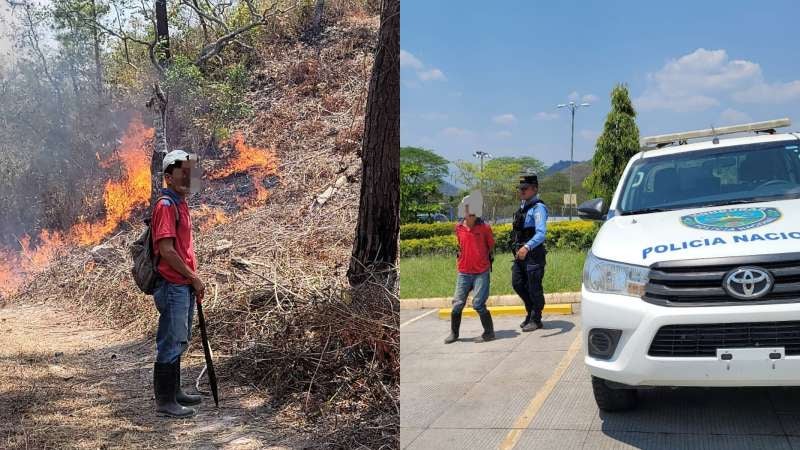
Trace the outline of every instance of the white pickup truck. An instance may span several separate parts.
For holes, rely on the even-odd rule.
[[[644,149],[630,159],[608,208],[597,198],[578,207],[581,217],[604,221],[584,266],[581,307],[585,360],[591,375],[595,399],[601,411],[632,409],[637,403],[637,388],[661,386],[800,386],[800,133],[775,133],[776,128],[790,125],[788,118],[779,120],[646,138]],[[718,139],[721,134],[756,132],[744,137]],[[706,137],[714,140],[688,143],[691,139]]]

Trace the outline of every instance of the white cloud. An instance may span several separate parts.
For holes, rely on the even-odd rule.
[[[496,116],[495,115],[492,119],[493,122],[497,124],[506,125],[510,125],[516,122],[516,118],[513,114],[509,113],[508,113],[500,115]]]
[[[408,68],[416,70],[422,70],[424,66],[421,61],[412,54],[402,49],[400,51],[400,68]]]
[[[594,103],[598,101],[599,97],[593,94],[587,94],[582,96],[581,101],[581,102],[590,103]]]
[[[503,131],[498,132],[495,134],[498,138],[505,139],[512,137],[512,133],[509,131],[505,130]]]
[[[419,71],[418,74],[419,78],[423,81],[430,81],[437,80],[446,81],[446,78],[443,72],[439,69],[434,68],[432,69],[423,71]]]
[[[767,84],[763,82],[751,87],[733,94],[734,100],[744,103],[767,103],[772,104],[783,103],[793,101],[800,99],[800,80],[796,80],[792,82]]]
[[[745,60],[731,60],[725,50],[708,50],[701,48],[691,53],[669,61],[658,71],[647,75],[648,83],[643,94],[634,100],[637,108],[644,110],[666,109],[678,112],[689,111],[701,111],[716,106],[729,99],[741,103],[781,103],[800,99],[800,80],[768,83],[765,79],[759,63]]]
[[[596,141],[600,134],[598,131],[584,129],[579,131],[579,135],[584,139],[592,142]]]
[[[728,108],[721,112],[720,119],[720,125],[729,125],[745,123],[752,121],[751,117],[746,113],[730,108]]]
[[[447,137],[456,138],[466,138],[474,136],[474,132],[466,129],[455,127],[448,127],[441,130],[441,134]]]
[[[434,67],[428,67],[418,58],[408,51],[401,49],[400,52],[400,67],[414,70],[421,81],[446,81],[446,77],[442,70]]]
[[[443,113],[434,112],[430,112],[428,113],[424,113],[420,115],[421,118],[425,120],[436,121],[442,120],[446,120],[448,119],[448,115]]]
[[[535,120],[554,120],[559,118],[559,114],[554,112],[538,112],[534,117]]]
[[[569,101],[573,101],[573,102],[578,100],[580,96],[578,92],[576,91],[572,91],[568,96]]]

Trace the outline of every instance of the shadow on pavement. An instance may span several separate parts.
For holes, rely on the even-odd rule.
[[[550,333],[542,335],[543,338],[551,337],[570,332],[576,325],[572,322],[561,320],[543,320],[543,331],[555,330],[559,330],[558,332]]]

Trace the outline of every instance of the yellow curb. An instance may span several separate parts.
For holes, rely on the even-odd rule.
[[[514,315],[525,315],[526,313],[524,306],[498,306],[487,308],[493,316]],[[556,304],[544,305],[543,314],[551,314],[566,315],[573,314],[572,304],[566,303],[568,304]],[[452,308],[440,308],[438,315],[440,319],[449,319],[451,314]],[[467,307],[463,309],[462,316],[473,317],[477,317],[477,313],[472,307]]]
[[[452,297],[437,297],[433,298],[400,299],[400,310],[412,309],[445,308],[452,306]],[[581,303],[580,292],[565,292],[561,293],[549,293],[545,294],[546,303],[552,304],[573,303]],[[516,306],[521,305],[521,300],[517,295],[510,294],[508,295],[498,295],[488,297],[486,304],[488,307],[499,306]]]

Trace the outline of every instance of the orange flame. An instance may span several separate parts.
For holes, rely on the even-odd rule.
[[[68,249],[68,245],[92,245],[98,243],[115,229],[123,221],[128,219],[135,208],[146,205],[150,198],[151,186],[149,164],[151,153],[150,145],[154,136],[154,129],[146,127],[139,118],[135,118],[130,124],[121,140],[120,148],[117,155],[100,163],[101,167],[108,168],[118,165],[122,167],[122,178],[117,181],[110,180],[105,184],[104,201],[106,215],[104,219],[93,223],[82,222],[75,225],[65,235],[57,231],[42,230],[38,237],[39,245],[32,247],[30,235],[23,235],[19,241],[21,249],[18,253],[0,249],[0,294],[11,295],[25,279],[27,275],[42,271],[61,253]]]
[[[264,203],[269,197],[270,193],[263,183],[264,179],[269,176],[277,174],[278,166],[277,158],[274,150],[250,146],[246,145],[242,134],[236,134],[231,141],[237,155],[226,167],[210,175],[211,179],[218,179],[226,177],[236,173],[240,173],[247,172],[257,192],[251,201],[256,204]]]
[[[26,274],[38,272],[48,267],[53,260],[66,249],[67,243],[61,233],[44,230],[39,234],[40,245],[34,248],[31,245],[31,239],[29,235],[23,235],[19,240],[21,250],[17,255],[9,251],[0,251],[1,260],[0,265],[0,295],[11,295],[24,280]]]
[[[122,180],[116,181],[110,180],[106,182],[104,196],[106,215],[103,220],[93,223],[77,223],[71,231],[70,236],[81,245],[93,245],[98,243],[115,229],[123,221],[129,218],[134,209],[147,204],[151,195],[150,163],[151,153],[148,149],[154,137],[154,129],[144,126],[140,118],[136,118],[131,123],[121,141],[120,149],[117,158],[124,168]],[[111,160],[103,162],[110,167]]]
[[[197,220],[198,225],[200,231],[206,231],[220,224],[225,224],[230,222],[230,218],[226,215],[224,211],[218,208],[210,207],[202,204],[193,215]]]

